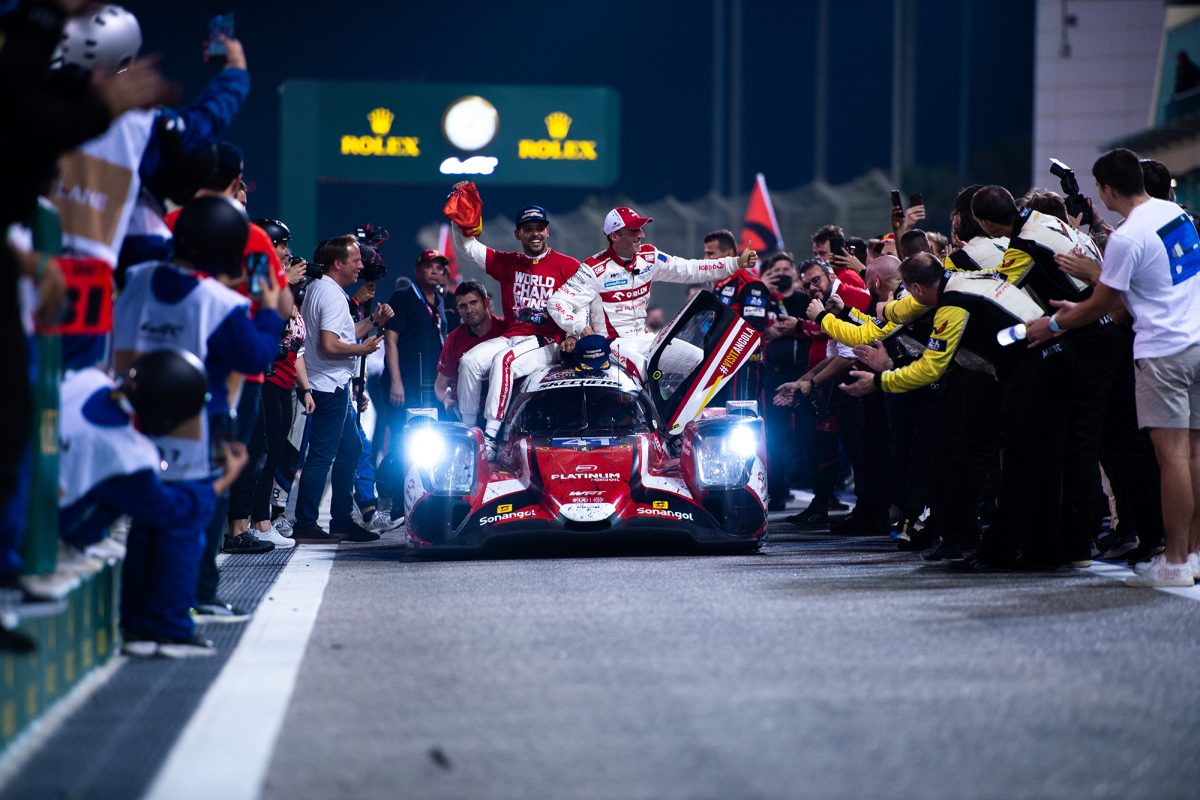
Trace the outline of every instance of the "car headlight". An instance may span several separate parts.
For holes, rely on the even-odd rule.
[[[758,450],[760,427],[759,421],[747,421],[729,425],[723,420],[713,420],[711,425],[703,425],[698,432],[695,450],[696,477],[701,487],[707,489],[729,489],[744,486],[747,482],[751,467]]]
[[[478,447],[470,430],[461,427],[426,424],[418,424],[407,428],[405,439],[406,458],[419,470],[426,490],[435,494],[453,495],[470,494],[474,489]]]

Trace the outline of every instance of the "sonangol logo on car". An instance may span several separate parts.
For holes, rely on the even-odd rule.
[[[682,520],[693,521],[694,517],[691,513],[672,510],[642,507],[638,507],[635,512],[641,516],[647,516],[669,518],[682,521]]]
[[[527,509],[525,510],[480,518],[479,523],[481,527],[491,524],[535,517],[537,513],[536,509]]]

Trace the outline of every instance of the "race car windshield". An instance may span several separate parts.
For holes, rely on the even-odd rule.
[[[716,312],[711,310],[701,310],[681,325],[668,342],[655,363],[655,390],[662,399],[670,398],[680,389],[685,381],[703,360],[706,349],[711,350],[715,345],[715,341],[710,342],[709,334],[713,327]]]
[[[514,413],[513,431],[517,435],[546,436],[602,435],[617,436],[651,431],[651,425],[647,402],[636,392],[630,392],[611,387],[572,387],[531,393],[525,396],[521,405]]]

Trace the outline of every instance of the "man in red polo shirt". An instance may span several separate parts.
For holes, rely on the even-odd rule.
[[[507,328],[507,321],[492,314],[491,299],[485,287],[476,281],[463,281],[455,290],[455,307],[463,323],[454,329],[447,337],[439,358],[434,390],[435,395],[447,411],[457,406],[457,389],[460,363],[463,355],[480,343],[503,336]]]
[[[481,231],[481,202],[474,184],[460,181],[454,188],[445,208],[446,216],[453,222],[456,251],[500,283],[504,317],[508,325],[503,337],[473,349],[460,361],[458,399],[460,412],[465,422],[472,425],[479,412],[481,385],[485,376],[490,376],[485,408],[485,445],[489,459],[495,457],[495,438],[512,393],[512,382],[536,369],[556,362],[563,332],[547,312],[547,304],[552,293],[573,276],[580,266],[577,260],[553,250],[548,245],[550,226],[545,208],[533,204],[518,211],[514,236],[521,244],[521,251],[499,251],[485,245],[476,238]]]

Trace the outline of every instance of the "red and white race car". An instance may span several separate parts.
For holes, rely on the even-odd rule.
[[[600,538],[679,538],[719,549],[756,550],[767,530],[765,431],[754,403],[731,403],[721,410],[702,408],[760,346],[760,335],[709,292],[700,292],[655,339],[646,362],[645,384],[616,362],[601,373],[582,373],[560,364],[529,375],[511,405],[500,430],[498,459],[493,464],[485,460],[479,428],[415,416],[406,428],[404,497],[407,541],[410,551],[475,550],[499,541],[580,541]]]

